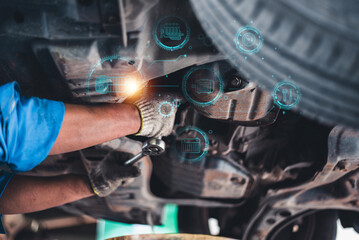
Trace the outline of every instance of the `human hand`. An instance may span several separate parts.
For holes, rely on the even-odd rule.
[[[109,195],[113,192],[120,186],[127,182],[125,181],[139,176],[141,172],[137,166],[128,165],[130,166],[124,166],[123,163],[113,156],[110,156],[105,159],[101,161],[101,163],[91,170],[89,176],[92,188],[95,194],[101,197],[105,197]]]
[[[175,94],[164,93],[159,96],[154,94],[150,95],[144,96],[134,102],[139,110],[141,118],[141,127],[139,131],[136,135],[150,137],[157,137],[168,136],[172,131],[174,123],[177,107],[178,102],[180,101]]]

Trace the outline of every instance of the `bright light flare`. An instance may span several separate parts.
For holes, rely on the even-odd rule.
[[[128,79],[127,77],[124,83],[124,91],[127,95],[131,95],[135,93],[139,89],[140,85],[137,79],[133,77],[129,77]]]

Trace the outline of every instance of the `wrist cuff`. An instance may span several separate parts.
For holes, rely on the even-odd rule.
[[[140,127],[137,133],[133,134],[136,136],[141,134],[143,127],[143,116],[142,112],[140,108],[137,104],[134,104],[138,110],[139,111],[140,119],[140,123],[141,121]]]
[[[155,118],[154,107],[152,103],[141,100],[137,102],[135,102],[135,104],[139,110],[141,119],[141,127],[137,134],[136,135],[146,136],[150,136],[151,134],[154,130],[154,120]]]
[[[93,191],[96,196],[101,197],[97,191],[92,187],[92,184],[91,187]]]

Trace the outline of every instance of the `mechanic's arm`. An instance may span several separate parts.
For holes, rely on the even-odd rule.
[[[34,177],[17,175],[12,178],[0,199],[0,213],[5,214],[14,214],[38,211],[65,204],[71,202],[94,195],[89,183],[87,176],[73,175],[65,175],[53,177]]]
[[[139,111],[135,105],[129,104],[110,104],[95,106],[89,106],[65,104],[65,116],[58,136],[49,154],[56,154],[74,151],[88,147],[138,132],[141,126],[141,120]]]
[[[65,116],[59,134],[51,151],[52,154],[71,151],[90,146],[122,136],[135,133],[140,129],[140,135],[151,137],[165,136],[169,135],[173,128],[174,118],[176,110],[167,109],[173,112],[172,116],[164,117],[158,113],[158,106],[161,99],[151,98],[142,98],[134,103],[138,106],[126,104],[111,104],[99,106],[89,106],[65,105]],[[69,175],[54,177],[42,177],[14,176],[6,188],[0,199],[0,214],[10,214],[36,211],[58,206],[84,198],[91,196],[95,194],[101,197],[107,196],[117,189],[127,179],[139,176],[141,171],[135,166],[125,166],[116,159],[108,157],[90,171],[89,176]]]
[[[165,105],[160,109],[165,112],[168,111],[170,114],[165,116],[158,111],[159,106],[163,101],[168,102],[172,102],[175,97],[169,94],[162,94],[161,98],[157,93],[150,96],[144,96],[134,102],[136,104],[107,104],[95,106],[89,106],[65,104],[65,116],[58,136],[49,154],[56,154],[74,151],[115,139],[121,137],[139,132],[140,136],[155,137],[166,136],[170,134],[172,130],[175,116],[176,109]]]
[[[0,214],[14,214],[30,212],[42,210],[58,206],[92,196],[95,194],[100,197],[104,197],[109,195],[114,191],[128,179],[136,177],[140,175],[140,169],[136,166],[125,166],[120,163],[117,158],[109,156],[92,169],[89,176],[85,176],[72,174],[52,177],[36,177],[15,175],[9,183],[0,199]]]
[[[72,175],[65,175],[53,177],[35,177],[15,175],[8,184],[0,199],[0,214],[14,214],[38,211],[58,206],[92,196],[96,193],[98,196],[103,197],[112,193],[126,179],[138,176],[140,172],[138,168],[134,166],[123,166],[109,160],[105,160],[98,166],[92,170],[90,176]],[[50,154],[54,154],[72,151],[87,147],[123,136],[138,132],[141,126],[141,120],[139,111],[135,105],[125,104],[110,104],[95,106],[67,105],[66,103],[65,108],[65,115],[59,133]]]

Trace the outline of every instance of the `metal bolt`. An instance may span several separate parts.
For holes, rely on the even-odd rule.
[[[242,83],[242,79],[237,75],[233,75],[232,77],[231,84],[233,87],[240,87]]]

